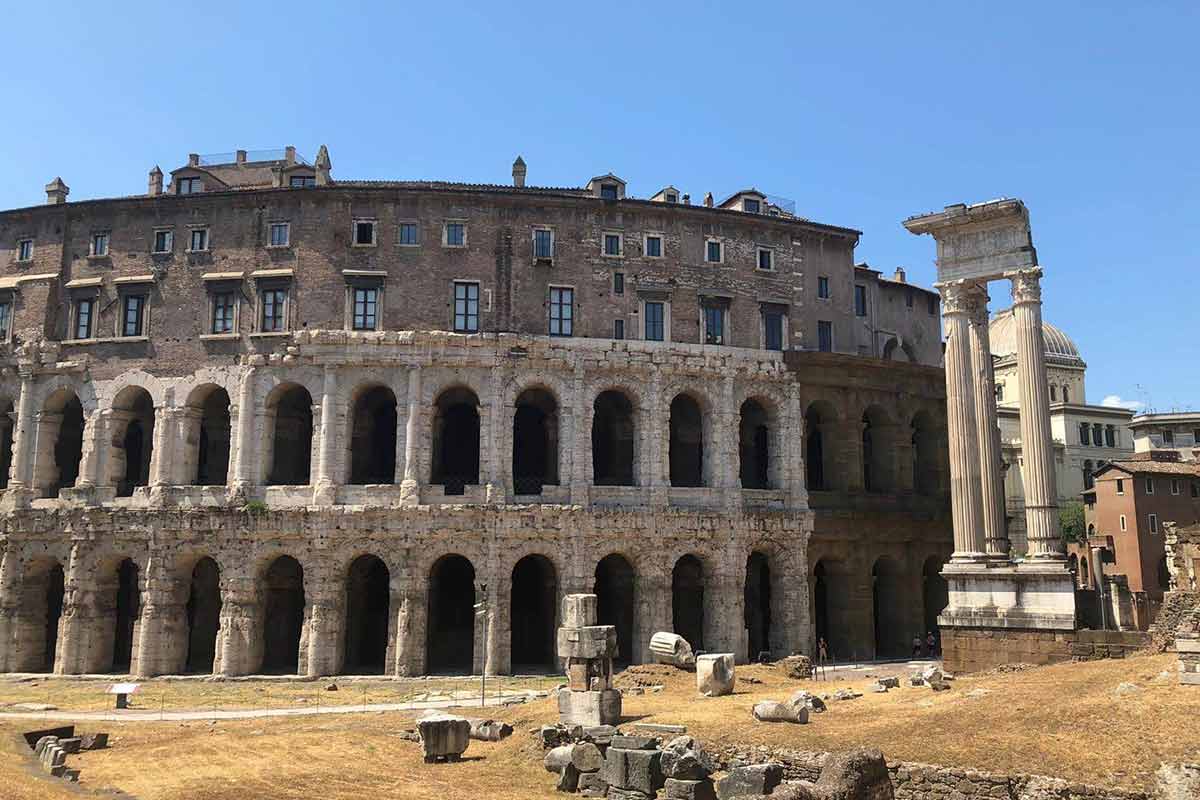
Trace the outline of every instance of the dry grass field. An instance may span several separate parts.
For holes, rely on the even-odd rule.
[[[807,726],[753,723],[749,708],[763,698],[785,699],[797,687],[828,691],[847,685],[863,688],[870,680],[822,683],[789,681],[766,667],[739,668],[739,675],[761,679],[759,684],[741,683],[733,697],[696,699],[692,676],[680,673],[669,679],[663,693],[626,697],[626,716],[646,721],[684,724],[706,742],[828,750],[864,743],[881,747],[889,758],[1012,772],[1038,772],[1084,782],[1148,788],[1160,761],[1194,760],[1200,751],[1200,693],[1160,674],[1175,667],[1173,656],[1142,656],[1123,660],[1060,665],[1012,673],[963,677],[944,693],[908,687],[834,704]],[[419,746],[395,735],[411,724],[411,713],[378,713],[245,720],[236,722],[84,723],[84,731],[102,727],[114,735],[111,749],[70,757],[70,763],[84,770],[78,791],[36,774],[20,754],[13,737],[32,724],[0,717],[0,797],[24,800],[112,796],[117,789],[142,800],[246,800],[253,798],[364,800],[377,797],[440,800],[486,796],[500,800],[555,797],[553,778],[540,767],[540,751],[526,731],[556,717],[553,701],[545,700],[497,712],[517,728],[513,738],[498,744],[472,742],[465,762],[447,765],[423,765]],[[1115,690],[1122,681],[1138,684],[1139,690],[1119,696]]]

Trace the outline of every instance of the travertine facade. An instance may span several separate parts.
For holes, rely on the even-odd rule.
[[[851,293],[834,305],[810,301],[818,276],[849,287],[857,232],[782,215],[627,198],[618,178],[603,175],[579,190],[526,188],[524,163],[514,166],[514,186],[333,181],[324,149],[312,166],[293,156],[210,165],[193,156],[165,192],[153,172],[147,196],[72,204],[54,183],[46,206],[0,213],[0,294],[5,338],[0,395],[12,404],[0,451],[11,462],[0,522],[0,670],[16,671],[178,673],[504,672],[555,665],[554,640],[562,595],[596,592],[601,623],[617,626],[619,659],[641,661],[653,631],[675,629],[699,649],[739,654],[811,652],[814,635],[827,635],[839,655],[888,653],[927,625],[945,600],[937,569],[949,554],[943,387],[937,364],[904,364],[850,355]],[[936,338],[937,316],[917,306],[904,341]],[[834,333],[832,352],[815,352],[824,321]],[[472,613],[477,593],[488,599],[486,616]]]

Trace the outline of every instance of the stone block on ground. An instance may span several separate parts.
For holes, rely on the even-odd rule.
[[[558,692],[558,702],[560,722],[570,725],[580,725],[586,727],[605,725],[616,725],[620,720],[622,704],[621,694],[618,690],[610,689],[579,692],[563,689]]]
[[[511,735],[513,730],[511,725],[494,720],[470,719],[470,738],[480,741],[498,742]]]
[[[681,735],[686,733],[686,726],[682,725],[655,723],[639,723],[630,724],[632,728],[649,733]]]
[[[723,800],[745,796],[762,796],[769,795],[775,787],[781,783],[783,773],[781,764],[768,763],[737,767],[731,770],[728,775],[717,782],[717,795]]]
[[[849,751],[830,754],[822,766],[819,778],[814,785],[814,793],[819,797],[831,800],[894,800],[893,787],[884,756],[878,748],[857,748]]]
[[[869,686],[867,689],[868,692],[879,693],[885,693],[888,691],[888,687],[882,684],[877,681]]]
[[[611,788],[631,789],[652,796],[663,785],[664,777],[661,770],[661,750],[625,750],[610,746],[607,752],[603,772],[604,779],[608,782]]]
[[[618,734],[618,730],[611,724],[604,725],[588,726],[583,729],[583,735],[586,740],[590,741],[599,746],[606,747],[610,744],[614,736]]]
[[[944,680],[931,680],[927,682],[931,689],[936,692],[949,690],[951,687],[950,683]]]
[[[108,742],[108,733],[103,732],[92,734],[82,734],[80,737],[81,741],[80,750],[95,750],[107,748]]]
[[[548,772],[557,773],[561,772],[564,767],[571,762],[571,758],[574,744],[564,744],[553,748],[546,753],[543,758],[543,766]]]
[[[609,786],[606,795],[609,800],[649,800],[655,796],[635,790],[612,786]]]
[[[920,674],[914,674],[910,676],[910,686],[917,687],[925,685],[926,681]]]
[[[664,787],[666,800],[716,800],[715,786],[711,779],[690,780],[667,778]]]
[[[801,655],[792,655],[784,658],[777,662],[777,667],[787,678],[800,680],[805,679],[811,679],[813,671],[813,666],[812,661],[809,657]]]
[[[35,747],[38,740],[45,736],[53,736],[61,739],[75,737],[74,725],[68,725],[51,728],[34,730],[25,732],[23,735],[28,746],[32,749]]]
[[[695,781],[707,778],[716,770],[716,764],[708,753],[691,736],[680,736],[667,743],[663,748],[660,766],[665,777],[683,781]]]
[[[66,738],[60,739],[58,743],[68,754],[74,754],[80,751],[81,738],[77,737]]]
[[[654,736],[633,735],[623,734],[617,734],[612,737],[610,745],[619,749],[628,750],[654,750],[659,748],[661,741],[660,737]]]
[[[580,773],[578,781],[578,789],[581,795],[589,797],[603,797],[607,794],[608,786],[607,782],[604,780],[602,772],[594,772],[590,773]]]
[[[1200,796],[1200,764],[1169,764],[1163,763],[1156,772],[1158,796],[1161,800],[1194,800]]]
[[[467,719],[449,714],[436,714],[418,719],[417,724],[423,748],[424,759],[428,764],[439,760],[458,761],[469,745],[471,724]]]
[[[567,594],[563,600],[563,608],[562,627],[569,628],[581,628],[595,625],[598,617],[598,597],[594,594]]]
[[[944,674],[941,668],[936,665],[931,665],[920,672],[921,677],[927,682],[937,679],[940,680],[943,678]]]
[[[839,689],[832,695],[832,699],[840,701],[850,700],[860,698],[862,694],[851,689]]]
[[[887,688],[899,688],[900,684],[900,679],[896,676],[887,676],[878,678],[877,682],[881,685]]]
[[[734,663],[734,655],[731,653],[704,654],[696,659],[697,690],[702,696],[711,697],[733,694],[736,679]]]
[[[656,662],[670,665],[687,670],[694,665],[696,661],[692,647],[683,637],[677,634],[663,631],[655,633],[651,638],[649,648]]]
[[[756,720],[766,722],[784,722],[800,724],[806,724],[809,720],[809,711],[807,705],[795,705],[774,701],[763,701],[753,705],[752,714]]]
[[[570,763],[581,773],[598,772],[604,764],[604,756],[596,744],[587,741],[574,744],[571,750]]]
[[[33,749],[36,756],[40,758],[46,747],[53,744],[56,744],[59,740],[58,736],[47,735],[39,738],[35,744]]]
[[[794,706],[804,706],[813,712],[821,712],[825,711],[827,707],[825,702],[819,697],[806,690],[799,690],[790,697],[788,703]]]

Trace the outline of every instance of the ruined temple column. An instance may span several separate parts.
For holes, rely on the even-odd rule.
[[[1026,522],[1029,558],[1061,561],[1065,558],[1059,532],[1056,479],[1049,411],[1049,404],[1041,307],[1040,268],[1015,271],[1009,276],[1012,281],[1013,312],[1017,335],[1018,380],[1021,398],[1020,413]]]
[[[981,484],[982,522],[986,553],[991,559],[1007,559],[1009,550],[1005,519],[1005,501],[996,407],[992,355],[990,348],[987,285],[977,283],[969,314],[969,328],[971,347],[971,367],[975,383],[974,404],[978,435]]]
[[[405,506],[414,506],[420,503],[419,458],[419,423],[421,412],[421,365],[413,365],[408,371],[407,411],[403,465],[403,478],[400,484],[400,494],[401,504]]]
[[[255,449],[253,443],[255,425],[254,392],[255,368],[251,365],[246,368],[239,388],[236,412],[236,422],[237,438],[232,485],[234,495],[244,495],[248,487],[253,484],[253,461]],[[231,409],[231,418],[235,410]]]
[[[136,663],[130,669],[138,678],[151,678],[159,675],[177,673],[183,668],[187,653],[188,625],[182,587],[178,586],[179,581],[169,570],[169,562],[165,555],[153,552],[148,559],[145,588],[140,597],[141,609]]]
[[[12,463],[10,469],[10,477],[4,501],[5,508],[19,508],[28,507],[33,496],[33,461],[36,433],[34,402],[35,380],[31,368],[21,367],[21,388],[17,408],[17,416],[14,430]]]
[[[238,676],[250,674],[258,670],[261,663],[263,648],[262,633],[260,629],[260,601],[254,579],[249,577],[227,577],[223,575],[221,579],[221,605],[216,657],[217,671],[222,676]]]
[[[306,581],[305,592],[308,609],[307,653],[305,675],[315,677],[338,674],[342,669],[344,638],[343,627],[344,613],[343,604],[344,590],[340,583],[323,576],[315,578],[311,577]]]
[[[320,435],[314,495],[314,505],[331,505],[335,503],[337,489],[335,480],[337,435],[341,418],[337,406],[338,377],[336,367],[326,365],[320,408]]]
[[[981,559],[984,554],[982,519],[983,513],[977,421],[975,415],[975,389],[971,364],[969,321],[975,289],[975,283],[959,281],[936,284],[942,296],[946,343],[945,358],[946,399],[950,453],[951,493],[954,537],[954,551],[951,561],[969,562]]]

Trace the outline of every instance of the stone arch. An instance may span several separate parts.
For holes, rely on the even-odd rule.
[[[711,425],[709,421],[708,406],[704,396],[690,391],[681,391],[672,398],[669,408],[668,439],[669,482],[672,487],[701,487],[709,484],[709,461],[711,457],[706,458],[706,441],[711,448]]]
[[[839,558],[825,557],[814,560],[811,575],[814,634],[815,641],[825,640],[830,660],[847,660],[859,655],[854,648],[854,622],[851,593],[854,584],[847,564]]]
[[[36,492],[44,497],[57,497],[61,489],[73,487],[79,478],[82,457],[84,433],[84,407],[78,395],[71,386],[62,386],[47,396],[37,421],[34,487]]]
[[[827,491],[836,489],[839,485],[835,470],[837,462],[836,457],[838,415],[833,406],[825,400],[816,400],[809,405],[805,413],[805,459],[807,488],[811,491]]]
[[[13,651],[16,661],[10,665],[14,671],[51,673],[55,670],[61,619],[65,595],[65,572],[62,562],[53,558],[36,559],[25,565],[21,586],[20,622],[14,632]]]
[[[434,402],[434,414],[432,436],[432,455],[431,484],[444,486],[445,495],[464,495],[466,485],[479,485],[480,473],[480,446],[481,438],[480,405],[478,395],[471,389],[462,385],[455,385],[441,391]]]
[[[609,387],[596,394],[593,404],[591,435],[592,455],[592,482],[598,486],[637,486],[638,460],[637,415],[631,395],[622,387]]]
[[[259,576],[263,623],[261,628],[263,649],[260,672],[267,673],[296,674],[301,665],[300,646],[305,622],[306,602],[303,565],[291,555],[279,555],[268,564]]]
[[[892,491],[894,484],[894,458],[896,447],[891,420],[887,414],[880,406],[870,405],[864,411],[861,418],[862,462],[862,475],[864,491],[885,493]]]
[[[1167,557],[1164,553],[1158,560],[1156,566],[1156,575],[1159,589],[1163,592],[1168,592],[1171,588],[1171,579],[1169,565]]]
[[[216,673],[217,636],[219,631],[222,602],[220,587],[220,568],[216,560],[210,556],[201,556],[192,567],[185,610],[187,629],[187,647],[184,659],[184,671],[190,673]]]
[[[1068,570],[1071,574],[1076,588],[1081,588],[1078,558],[1077,554],[1072,552],[1068,556],[1067,560],[1068,564]]]
[[[896,337],[890,337],[884,346],[882,356],[884,360],[889,360],[912,363],[917,363],[916,355],[912,346],[908,341],[903,341]]]
[[[395,483],[398,414],[396,396],[390,387],[379,383],[372,383],[358,388],[354,394],[351,410],[350,433],[347,443],[348,483],[352,485],[391,484]]]
[[[781,455],[778,407],[765,398],[757,396],[746,399],[739,408],[739,473],[742,489],[764,489],[777,488],[780,483],[780,467]]]
[[[555,669],[557,665],[555,638],[558,598],[558,585],[557,572],[552,561],[542,554],[528,554],[514,564],[511,577],[509,613],[510,623],[510,659],[514,673],[518,666],[535,670]]]
[[[357,674],[382,674],[386,672],[387,658],[390,637],[391,599],[391,574],[385,562],[374,554],[365,554],[357,557],[350,564],[346,574],[345,631],[345,642],[342,672]]]
[[[475,569],[470,560],[459,554],[447,554],[437,559],[430,568],[428,586],[426,645],[426,671],[431,674],[442,672],[471,674],[474,662],[474,637]]]
[[[524,389],[515,399],[512,426],[512,470],[514,495],[541,495],[543,485],[559,485],[560,431],[559,404],[553,392],[543,386],[533,385]]]
[[[672,594],[672,619],[673,631],[687,640],[694,650],[703,650],[705,646],[705,594],[706,572],[704,563],[696,554],[688,553],[676,560],[672,570],[671,590]]]
[[[307,485],[311,483],[311,472],[313,433],[313,397],[308,388],[298,383],[281,382],[266,396],[264,428],[265,438],[263,465],[266,470],[265,481],[266,485]]]
[[[599,560],[595,569],[593,591],[597,596],[598,606],[597,623],[601,625],[612,625],[616,627],[618,652],[615,661],[627,665],[635,660],[634,642],[641,640],[636,631],[637,585],[637,574],[633,565],[625,556],[619,553],[611,553]]]
[[[135,488],[149,485],[156,419],[154,402],[150,393],[140,385],[127,385],[115,396],[110,413],[108,471],[106,484],[117,486],[117,496],[131,496]]]
[[[877,558],[871,570],[875,658],[905,656],[910,640],[910,631],[906,630],[904,579],[902,564],[887,555]]]
[[[231,404],[229,392],[223,387],[214,383],[204,383],[191,390],[185,404],[183,420],[185,445],[184,459],[185,483],[210,486],[227,484],[228,480],[231,446]]]
[[[942,577],[941,572],[946,560],[943,556],[931,555],[925,559],[922,568],[922,590],[925,634],[933,633],[935,637],[939,637],[938,617],[946,608],[949,604],[949,594],[947,581]]]
[[[939,465],[942,450],[939,444],[937,428],[932,415],[926,409],[915,413],[911,419],[911,435],[913,468],[913,488],[916,493],[922,495],[935,495],[939,488]]]
[[[743,598],[744,626],[747,633],[747,646],[746,659],[750,664],[759,661],[760,654],[768,652],[768,657],[773,648],[772,635],[772,585],[770,563],[767,555],[757,549],[747,556]]]

